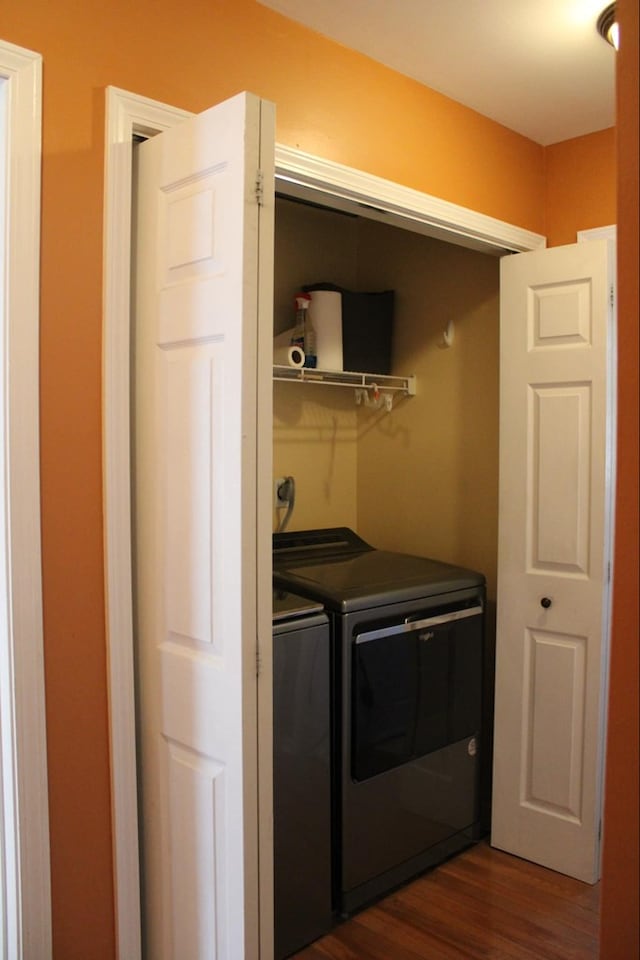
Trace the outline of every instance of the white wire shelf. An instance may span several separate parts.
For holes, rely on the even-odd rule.
[[[416,394],[416,376],[407,377],[347,371],[331,371],[314,368],[298,367],[293,367],[286,365],[273,365],[273,379],[277,381],[296,382],[356,388],[357,389],[385,392],[399,393],[406,396],[412,396]]]

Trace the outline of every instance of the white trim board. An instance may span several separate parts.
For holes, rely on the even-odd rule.
[[[133,135],[150,136],[184,120],[190,113],[110,86],[107,90],[105,160],[103,342],[103,438],[105,562],[113,830],[118,954],[121,960],[140,960],[140,921],[133,662],[130,483],[130,369],[129,365],[132,159],[131,146]],[[457,243],[496,253],[537,249],[547,244],[542,236],[356,170],[276,144],[276,185],[279,192],[327,202],[332,206],[357,203],[360,215],[376,214],[409,228]]]
[[[458,205],[347,166],[307,154],[299,150],[276,144],[276,191],[286,195],[328,204],[333,207],[449,242],[496,255],[540,249],[546,247],[546,237]]]
[[[152,136],[183,120],[191,114],[112,88],[107,89],[106,119],[103,323],[103,422],[105,590],[109,695],[109,719],[111,762],[111,790],[117,949],[120,960],[137,960],[141,958],[137,795],[133,653],[130,471],[130,315],[132,151],[133,135]]]
[[[0,310],[0,463],[0,527],[3,553],[0,568],[0,717],[2,873],[2,946],[1,957],[14,960],[51,956],[51,903],[41,571],[39,436],[39,306],[42,59],[40,55],[0,40],[0,89],[2,129],[2,235],[0,242],[3,271]]]

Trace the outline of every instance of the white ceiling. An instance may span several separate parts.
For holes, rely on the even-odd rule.
[[[346,46],[360,52],[460,102],[539,143],[545,145],[613,126],[615,52],[596,32],[595,22],[607,0],[258,0],[266,6]]]

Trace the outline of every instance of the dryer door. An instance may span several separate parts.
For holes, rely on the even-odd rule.
[[[343,635],[344,670],[347,686],[344,690],[339,821],[340,859],[340,909],[346,914],[469,844],[479,817],[478,782],[481,758],[481,711],[483,633],[482,607],[479,603],[461,610],[415,609],[415,622],[395,621],[386,625],[362,624],[348,637]]]
[[[482,631],[482,606],[477,606],[355,634],[352,647],[352,725],[351,776],[359,782],[478,733],[481,721]]]

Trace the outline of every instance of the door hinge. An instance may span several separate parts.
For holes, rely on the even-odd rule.
[[[264,172],[259,168],[256,173],[255,190],[256,202],[261,207],[264,203]]]
[[[261,666],[262,666],[260,650],[256,647],[256,676],[259,677],[261,672]]]
[[[615,298],[614,287],[612,283],[610,286],[609,296],[610,306],[613,308],[615,305]]]

